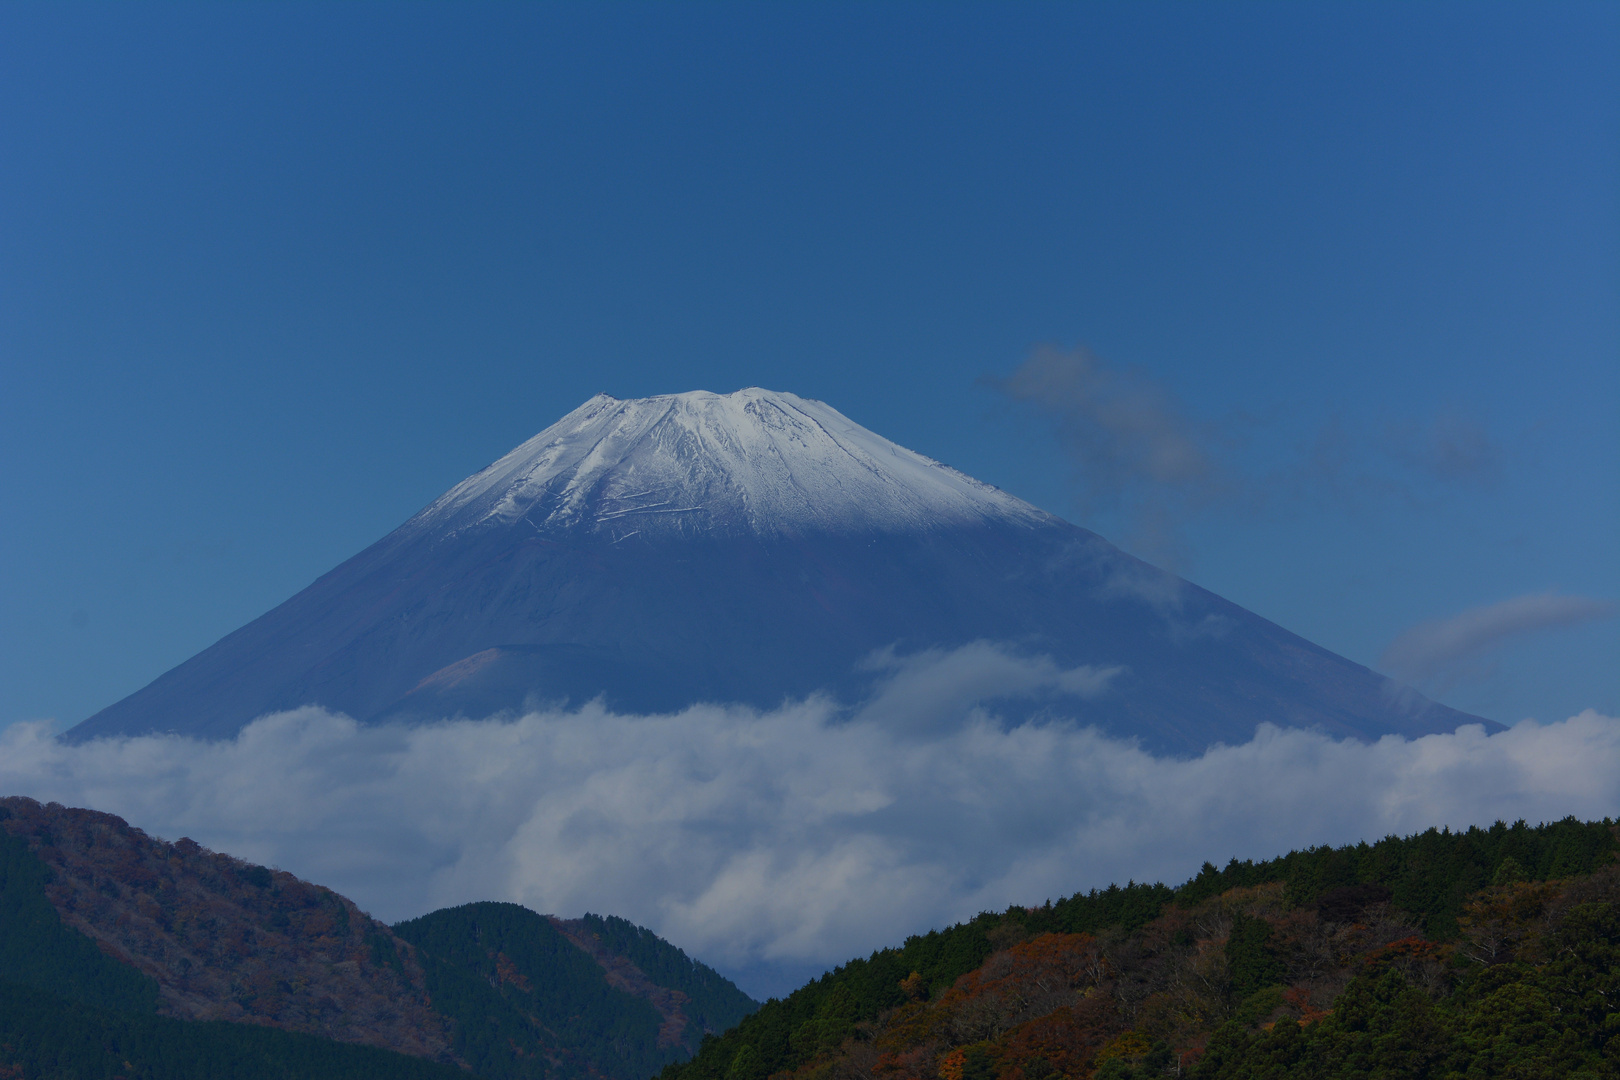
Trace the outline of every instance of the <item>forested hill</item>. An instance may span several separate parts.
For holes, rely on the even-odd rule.
[[[72,883],[63,871],[40,858],[28,841],[48,841],[54,851],[74,846],[68,830],[108,826],[100,840],[117,842],[118,830],[94,817],[6,799],[0,802],[0,1076],[13,1080],[106,1080],[117,1076],[136,1080],[288,1080],[449,1080],[466,1074],[457,1067],[380,1048],[253,1024],[178,1019],[157,1014],[164,997],[158,980],[62,920],[52,898],[73,900]],[[101,899],[110,902],[123,885],[111,876],[100,877]],[[134,859],[138,853],[129,848],[110,846],[108,850]],[[125,878],[141,870],[138,858],[126,870]],[[19,823],[17,810],[36,811]],[[188,959],[178,954],[172,958],[178,968]]]
[[[1620,826],[1568,819],[1550,824],[1443,830],[1337,848],[1313,848],[1265,861],[1208,865],[1180,888],[1134,883],[978,918],[848,963],[761,1009],[723,1037],[707,1040],[693,1061],[666,1067],[661,1080],[835,1080],[1037,1080],[1189,1073],[1213,1077],[1470,1076],[1469,1061],[1493,1062],[1481,1076],[1620,1076],[1620,1037],[1611,1003],[1620,1000]]]
[[[344,897],[291,875],[210,851],[187,839],[168,844],[111,815],[15,797],[0,799],[0,827],[30,876],[31,904],[48,904],[57,942],[70,938],[121,963],[118,967],[151,987],[143,1009],[182,1020],[245,1022],[452,1062],[444,1019],[430,1007],[418,959],[410,947]],[[128,1010],[133,997],[126,992],[117,1000],[81,996],[67,982],[40,987],[90,1004]]]
[[[445,909],[397,925],[394,932],[418,949],[435,1009],[450,1019],[455,1054],[485,1080],[539,1080],[587,1077],[610,1080],[642,1080],[668,1063],[689,1059],[706,1030],[683,1011],[694,1002],[718,1018],[712,1033],[733,1025],[756,1004],[711,970],[692,963],[677,949],[627,921],[594,918],[573,924],[546,918],[516,904],[486,902]],[[571,939],[593,924],[607,931],[605,939],[590,938],[587,949]]]
[[[734,986],[648,931],[609,916],[563,922],[511,904],[477,904],[441,911],[390,929],[329,889],[180,840],[168,844],[111,815],[9,796],[0,800],[0,1078],[82,1078],[323,1077],[468,1075],[467,1068],[488,1080],[643,1080],[666,1064],[688,1058],[705,1034],[725,1030],[756,1006]]]
[[[551,919],[553,925],[578,947],[592,956],[603,968],[610,984],[650,1000],[665,1020],[661,1040],[686,1047],[688,1057],[698,1049],[704,1034],[720,1034],[757,1009],[759,1004],[710,967],[688,957],[686,953],[648,930],[621,918],[588,913],[578,920]]]

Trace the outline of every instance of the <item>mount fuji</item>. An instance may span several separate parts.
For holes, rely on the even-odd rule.
[[[1001,715],[1063,714],[1159,753],[1197,754],[1215,742],[1247,742],[1260,722],[1365,739],[1446,731],[1481,720],[1391,688],[1384,678],[1111,545],[1099,536],[868,431],[825,404],[788,394],[748,388],[728,395],[696,392],[623,401],[600,394],[428,506],[400,527],[279,606],[69,731],[70,740],[166,731],[226,739],[258,716],[314,703],[368,721],[471,717],[600,698],[619,711],[671,711],[704,700],[768,708],[816,693],[858,703],[916,655],[986,655],[1045,665],[1039,696],[997,703]]]

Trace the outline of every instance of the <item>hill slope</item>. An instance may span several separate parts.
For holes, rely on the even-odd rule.
[[[43,891],[66,929],[75,932],[156,984],[155,1008],[178,1019],[242,1021],[388,1049],[439,1060],[451,1061],[444,1021],[430,1008],[420,965],[410,947],[344,897],[286,874],[208,851],[184,838],[173,845],[154,839],[111,815],[13,797],[0,799],[1,827],[14,847],[20,841],[49,875]]]
[[[691,998],[678,986],[707,983],[710,1010],[718,1013],[707,1033],[718,1034],[752,1011],[754,1003],[719,976],[633,924],[615,919],[607,939],[593,938],[593,952],[577,946],[563,924],[515,904],[486,902],[445,909],[396,925],[395,932],[418,948],[435,1008],[451,1019],[456,1054],[486,1079],[605,1076],[614,1080],[641,1080],[667,1064],[691,1057],[706,1029],[687,1020],[680,1008]],[[608,929],[606,921],[594,917],[571,924],[577,933],[592,933],[592,924]],[[633,950],[652,971],[645,970],[625,953]]]
[[[773,1000],[685,1064],[667,1067],[662,1080],[843,1080],[1050,1080],[1187,1074],[1212,1077],[1487,1076],[1620,1076],[1620,1044],[1612,1004],[1620,990],[1620,825],[1569,821],[1423,834],[1342,848],[1316,848],[1260,863],[1209,866],[1179,889],[1133,884],[979,918],[851,962],[780,1000]]]
[[[1397,701],[1379,676],[1115,548],[1101,538],[866,430],[822,403],[753,388],[728,395],[693,393],[626,401],[598,396],[431,504],[404,525],[273,610],[73,729],[72,739],[168,730],[225,738],[259,715],[314,703],[364,719],[481,716],[538,702],[582,702],[601,694],[617,709],[662,712],[705,700],[769,706],[823,690],[854,703],[886,675],[873,656],[996,641],[1087,675],[1052,690],[1067,713],[1161,752],[1196,753],[1216,741],[1245,742],[1261,721],[1361,738],[1447,730],[1476,719],[1413,697]]]
[[[657,1043],[662,1047],[683,1046],[687,1056],[697,1051],[704,1037],[727,1031],[759,1006],[731,982],[646,929],[619,917],[588,914],[574,921],[549,917],[556,929],[601,966],[610,985],[651,1002],[662,1019]]]
[[[754,1008],[753,1002],[720,976],[654,935],[623,920],[593,916],[564,923],[506,903],[443,910],[391,930],[328,889],[182,841],[158,841],[111,815],[12,797],[0,799],[0,982],[15,991],[0,1001],[0,1027],[29,1070],[59,1060],[98,1076],[92,1057],[75,1058],[65,1049],[82,1040],[162,1056],[178,1044],[195,1045],[176,1059],[197,1075],[235,1052],[266,1061],[326,1061],[319,1071],[245,1072],[241,1075],[389,1075],[386,1063],[402,1052],[421,1064],[470,1065],[489,1080],[587,1077],[636,1080],[691,1055],[705,1035],[724,1030]],[[364,1047],[391,1052],[381,1058],[358,1053]],[[244,1035],[244,1024],[272,1033]],[[416,1075],[395,1062],[397,1075]]]
[[[194,1022],[103,1009],[28,986],[0,981],[0,1075],[13,1080],[285,1080],[461,1080],[469,1075],[459,1068],[397,1053],[291,1032],[223,1021]]]
[[[91,1080],[118,1076],[151,1080],[288,1080],[442,1080],[465,1075],[460,1069],[419,1057],[256,1024],[182,1020],[156,1014],[165,995],[157,979],[122,958],[102,939],[94,939],[63,923],[52,896],[74,914],[78,908],[72,883],[63,879],[84,865],[73,858],[47,865],[29,845],[47,839],[55,851],[62,851],[62,830],[116,841],[120,834],[87,812],[58,814],[22,800],[7,799],[0,806],[0,842],[0,1075],[15,1080]],[[107,894],[120,886],[112,877],[103,877],[99,885]],[[26,820],[17,829],[18,810]]]

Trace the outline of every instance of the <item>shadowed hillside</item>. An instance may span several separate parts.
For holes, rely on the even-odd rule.
[[[344,897],[286,874],[209,851],[184,838],[172,845],[152,838],[111,815],[11,798],[0,800],[0,829],[26,846],[48,874],[43,891],[63,923],[156,984],[156,1008],[165,1015],[188,1020],[231,1020],[302,1032],[449,1061],[447,1031],[428,1003],[423,974],[412,949]]]
[[[480,904],[441,911],[390,930],[329,889],[180,840],[170,845],[111,815],[13,797],[0,800],[0,1076],[112,1077],[127,1057],[150,1080],[196,1076],[307,1077],[466,1075],[466,1067],[491,1080],[513,1077],[636,1080],[691,1055],[702,1037],[730,1026],[756,1006],[736,987],[654,935],[621,919],[593,916],[565,922],[510,904]]]

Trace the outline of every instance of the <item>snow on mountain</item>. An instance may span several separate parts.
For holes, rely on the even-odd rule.
[[[159,731],[225,738],[264,714],[314,703],[368,721],[471,717],[602,698],[611,708],[640,713],[678,710],[696,702],[741,703],[765,709],[819,692],[901,723],[943,723],[984,701],[1011,718],[1048,708],[1162,752],[1197,753],[1215,742],[1247,742],[1260,722],[1361,738],[1448,730],[1475,719],[1415,697],[1392,696],[1383,677],[1112,546],[1100,537],[870,432],[823,403],[753,388],[726,395],[698,392],[622,401],[599,395],[429,505],[409,521],[269,612],[74,728],[71,739]]]
[[[822,402],[751,387],[724,395],[700,391],[630,400],[597,395],[484,470],[457,485],[414,518],[407,529],[454,533],[487,524],[506,525],[525,520],[540,531],[582,527],[618,540],[644,532],[683,534],[747,531],[762,535],[822,532],[892,531],[983,524],[990,521],[1046,523],[1051,516],[1005,493],[874,434]]]

